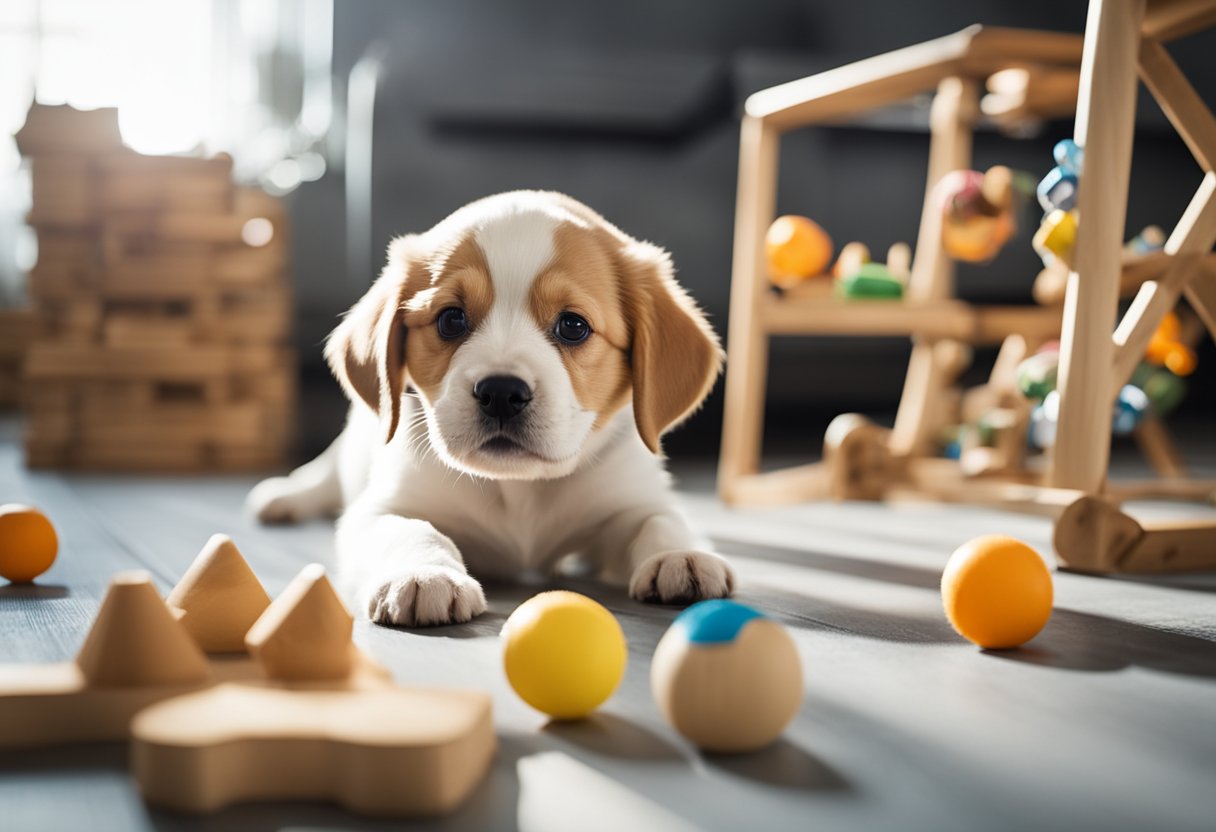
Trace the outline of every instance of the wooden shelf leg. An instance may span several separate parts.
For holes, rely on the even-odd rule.
[[[1105,481],[1110,453],[1110,390],[1114,351],[1112,336],[1116,317],[1134,124],[1140,23],[1145,9],[1145,0],[1091,0],[1086,27],[1081,86],[1074,137],[1086,152],[1078,199],[1080,222],[1073,261],[1075,269],[1069,276],[1066,292],[1059,373],[1060,408],[1057,437],[1048,472],[1048,485],[1097,493]]]
[[[954,264],[941,244],[941,214],[934,202],[934,189],[939,180],[950,171],[971,167],[973,126],[978,113],[979,89],[975,80],[950,77],[940,83],[930,113],[930,148],[928,174],[914,261],[907,294],[910,300],[921,301],[946,299],[954,295]],[[927,452],[940,430],[940,408],[934,408],[944,390],[953,380],[939,362],[941,354],[930,339],[913,339],[913,350],[891,438],[891,451],[902,456]]]
[[[759,470],[768,365],[768,336],[761,319],[762,307],[768,287],[764,247],[765,232],[775,216],[778,167],[779,133],[760,119],[745,116],[742,124],[732,276],[724,418],[718,482],[719,494],[724,501],[732,502],[736,483],[740,477],[755,474]]]

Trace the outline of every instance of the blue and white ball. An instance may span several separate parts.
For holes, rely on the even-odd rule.
[[[775,741],[800,709],[803,696],[802,667],[794,642],[785,628],[756,610],[729,600],[710,600],[693,605],[678,616],[658,644],[651,665],[651,690],[663,715],[678,732],[706,751],[736,753],[757,750]]]

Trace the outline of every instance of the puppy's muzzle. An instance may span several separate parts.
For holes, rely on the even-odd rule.
[[[512,376],[492,376],[481,380],[473,387],[473,396],[478,399],[482,413],[502,426],[515,417],[525,409],[532,399],[532,390],[522,379]]]

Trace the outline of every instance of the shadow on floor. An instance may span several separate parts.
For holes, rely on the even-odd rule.
[[[8,601],[38,600],[39,601],[65,598],[70,594],[67,587],[62,585],[29,583],[31,584],[9,584],[0,586],[0,603]]]
[[[737,755],[705,754],[704,759],[708,765],[736,776],[778,788],[811,792],[824,792],[845,793],[853,791],[851,784],[835,769],[818,757],[786,739],[782,738],[769,747],[753,753]]]
[[[1135,665],[1173,674],[1216,678],[1216,642],[1209,639],[1150,627],[1131,622],[1056,607],[1046,628],[1031,644],[1017,650],[988,652],[999,659],[1079,671],[1112,672]],[[773,613],[791,627],[831,628],[845,633],[887,640],[925,642],[959,640],[942,617],[937,623],[904,616],[873,613],[765,589],[764,601],[773,595],[787,602]],[[840,574],[936,591],[940,584],[940,574],[932,569],[786,548],[724,541],[721,550]],[[1135,581],[1173,586],[1158,576],[1096,576],[1095,580]],[[1210,579],[1216,592],[1216,575],[1168,576],[1173,580],[1189,579],[1193,585],[1205,585],[1201,579]]]

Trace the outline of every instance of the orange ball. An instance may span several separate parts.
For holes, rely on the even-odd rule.
[[[830,236],[816,223],[805,217],[793,215],[778,217],[772,224],[766,235],[766,251],[771,279],[778,286],[789,287],[811,276],[824,273],[832,259],[833,245]]]
[[[1046,624],[1052,612],[1053,588],[1050,570],[1036,551],[1024,543],[1009,537],[993,535],[975,538],[957,549],[951,556],[942,575],[941,590],[946,614],[954,629],[965,638],[986,649],[1004,649],[1016,647],[1032,639]]]
[[[43,513],[32,507],[16,504],[0,505],[0,575],[14,583],[28,583],[49,569],[55,560],[58,549],[58,539],[53,525]]]

